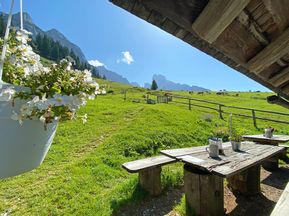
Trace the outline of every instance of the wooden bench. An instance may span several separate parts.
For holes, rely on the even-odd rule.
[[[123,164],[122,167],[126,169],[128,172],[133,173],[139,173],[139,182],[141,186],[153,196],[157,196],[158,195],[162,192],[161,179],[161,166],[172,163],[176,162],[176,160],[166,156],[161,155],[161,156],[152,157],[129,162]]]
[[[284,216],[289,214],[289,183],[288,183],[282,194],[277,203],[274,209],[271,214],[271,216]]]

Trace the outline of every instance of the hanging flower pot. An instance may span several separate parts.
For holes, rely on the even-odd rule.
[[[29,33],[23,30],[19,31],[13,30],[7,40],[8,47],[5,61],[2,60],[3,72],[1,67],[0,76],[0,178],[4,178],[14,176],[34,169],[42,163],[53,141],[59,121],[71,120],[76,118],[76,112],[81,106],[85,105],[88,99],[94,99],[100,86],[92,79],[91,74],[88,70],[82,71],[74,70],[71,63],[64,59],[58,64],[53,64],[48,67],[44,67],[41,63],[39,56],[33,52],[32,48],[28,45],[29,37]],[[5,48],[5,40],[0,40],[0,45]],[[83,122],[86,122],[86,115],[83,115]],[[1,53],[5,53],[4,48]]]
[[[37,119],[31,120],[23,120],[22,125],[17,121],[11,119],[15,111],[20,109],[21,106],[26,103],[26,101],[16,100],[14,106],[12,106],[11,102],[0,101],[0,131],[1,135],[0,148],[0,178],[4,178],[14,176],[37,168],[43,161],[50,147],[56,132],[58,122],[54,121],[47,125],[46,129],[44,130],[42,122]]]

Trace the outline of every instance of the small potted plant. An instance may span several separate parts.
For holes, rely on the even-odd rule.
[[[234,130],[231,136],[230,135],[230,140],[232,147],[233,151],[237,151],[240,150],[241,146],[241,142],[243,138],[242,139],[242,135],[235,131]]]
[[[273,133],[275,129],[272,127],[270,126],[264,129],[264,136],[267,138],[272,138],[273,137]]]

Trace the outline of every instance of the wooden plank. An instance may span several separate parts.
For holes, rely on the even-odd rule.
[[[203,39],[210,43],[214,42],[219,36],[232,22],[240,13],[247,5],[251,0],[241,0],[237,1],[227,0],[210,0],[209,2],[192,26],[193,30]]]
[[[229,148],[224,147],[224,155],[221,155],[216,159],[208,157],[208,153],[199,147],[193,148],[188,148],[182,151],[182,149],[162,151],[162,152],[183,162],[204,171],[211,172],[222,177],[230,177],[234,175],[255,165],[260,164],[265,160],[274,156],[284,151],[284,148],[275,146],[267,145],[260,145],[250,142],[242,142],[241,151],[236,152]]]
[[[135,173],[148,168],[161,165],[165,165],[171,163],[176,162],[176,159],[171,158],[163,155],[158,156],[149,158],[147,158],[138,160],[125,163],[121,166],[124,168],[129,172],[131,173]]]
[[[252,73],[258,74],[271,65],[279,59],[289,52],[289,29],[288,27],[286,31],[285,31],[277,38],[266,47],[254,57],[250,60],[248,61],[247,66]]]
[[[253,141],[261,142],[263,141],[275,143],[277,142],[280,143],[288,142],[289,140],[289,136],[287,135],[273,135],[273,137],[272,138],[268,138],[266,137],[262,134],[257,134],[259,135],[244,135],[243,138],[248,140]]]
[[[288,183],[282,194],[273,210],[271,214],[271,216],[283,216],[288,215],[289,209],[289,183]]]
[[[198,146],[187,148],[176,149],[166,150],[161,150],[161,153],[169,157],[176,158],[176,157],[180,157],[184,155],[196,154],[197,153],[202,153],[206,152],[206,148],[209,146],[207,145],[203,146]],[[223,148],[230,148],[231,146],[232,145],[228,142],[224,143],[223,144]]]
[[[288,81],[289,81],[289,67],[286,67],[277,74],[270,79],[270,82],[276,87],[278,87],[282,85]]]

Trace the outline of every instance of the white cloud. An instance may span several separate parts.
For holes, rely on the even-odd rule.
[[[97,60],[89,60],[88,63],[93,66],[97,67],[102,66],[104,66],[104,64]]]
[[[134,61],[133,57],[129,51],[125,51],[123,52],[122,53],[123,57],[121,59],[117,60],[117,63],[123,62],[129,65],[133,62],[134,62]]]

